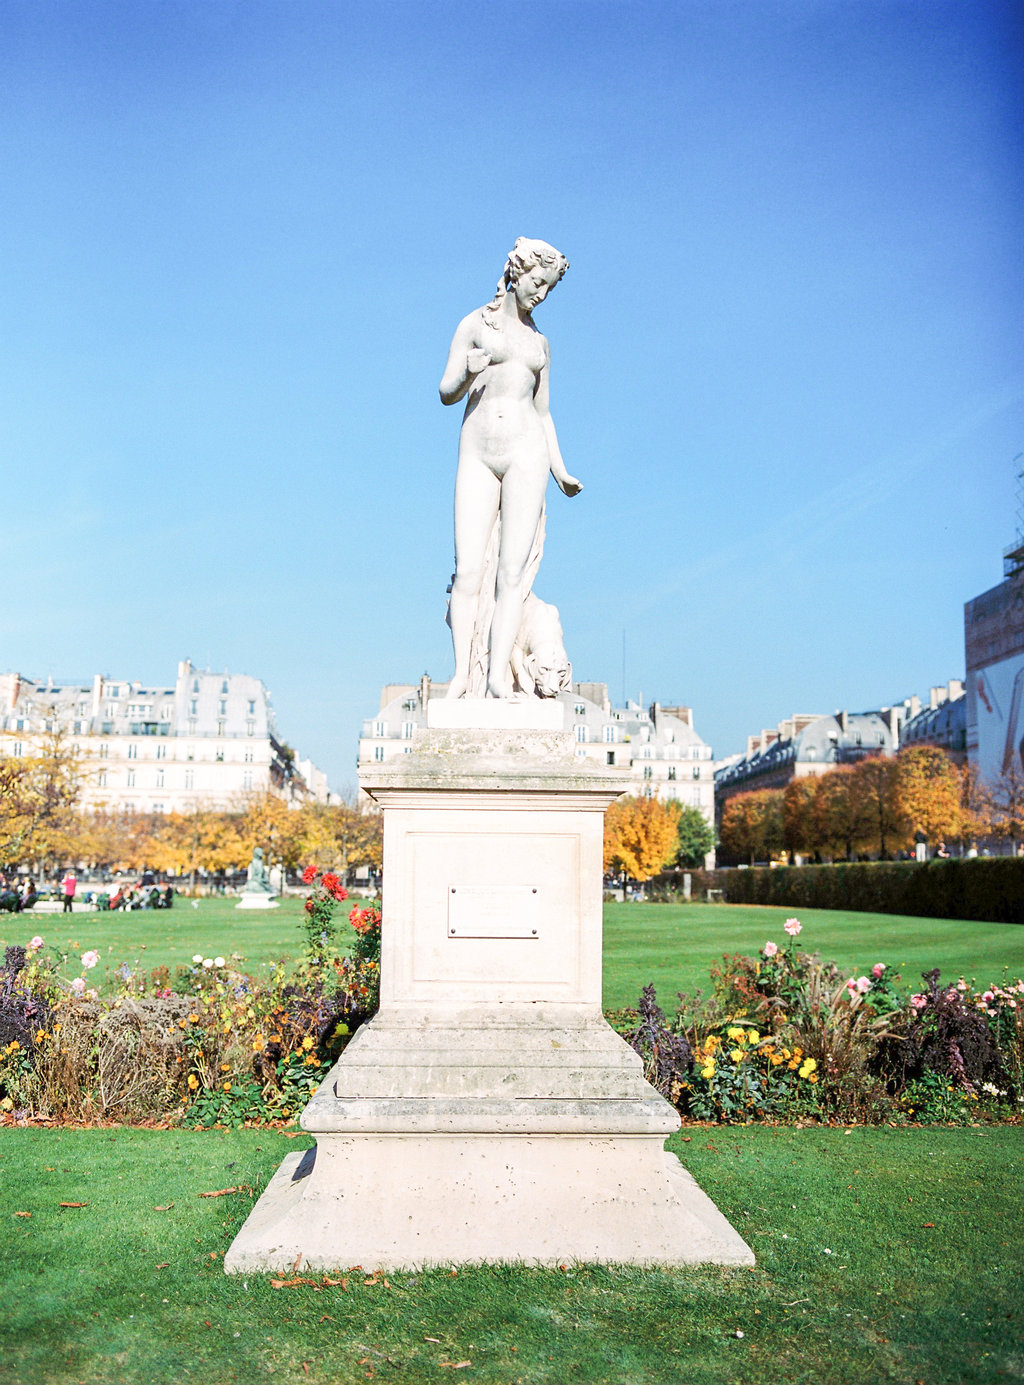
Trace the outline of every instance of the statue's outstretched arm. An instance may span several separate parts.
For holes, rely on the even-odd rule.
[[[548,450],[550,471],[560,489],[568,496],[577,495],[583,488],[582,483],[568,473],[561,455],[553,420],[549,408],[549,374],[550,362],[546,361],[541,371],[534,397],[534,406],[543,424]]]

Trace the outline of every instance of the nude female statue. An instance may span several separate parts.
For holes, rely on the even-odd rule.
[[[546,242],[519,237],[508,258],[493,301],[464,318],[456,329],[439,393],[443,404],[453,404],[468,396],[461,430],[455,496],[455,568],[449,610],[456,666],[447,697],[460,697],[477,690],[471,685],[474,643],[483,644],[484,687],[487,697],[513,697],[510,659],[543,540],[544,500],[549,472],[566,496],[578,495],[583,486],[565,469],[549,409],[549,346],[530,316],[568,269],[567,259]],[[495,576],[488,578],[488,548],[497,547]]]

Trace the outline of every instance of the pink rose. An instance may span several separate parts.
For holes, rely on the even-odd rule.
[[[772,941],[767,941],[763,950],[763,956],[770,958],[776,956],[779,950],[778,945]]]
[[[927,1003],[927,997],[919,993],[910,996],[910,1004],[914,1009],[919,1011],[925,1007]]]
[[[798,919],[794,917],[786,920],[784,924],[784,930],[792,937],[796,937],[802,930],[802,925]]]
[[[36,934],[30,941],[27,948],[31,951],[36,951],[43,947],[44,941],[42,937]]]
[[[70,989],[72,994],[80,998],[84,993],[87,986],[83,977],[77,977],[70,984]]]
[[[852,994],[856,991],[856,983],[853,977],[852,977],[847,980],[846,985],[847,990]]]
[[[855,986],[856,990],[859,994],[864,994],[871,988],[872,982],[867,976],[862,976],[856,980]]]
[[[982,1000],[986,1002],[986,1003],[991,1002],[994,998],[994,993],[990,990],[986,990],[982,995]]]
[[[872,974],[875,979],[879,979],[887,968],[886,964],[880,962],[875,964],[872,969]]]
[[[81,957],[82,966],[86,969],[91,969],[97,965],[99,960],[99,955],[96,950],[90,949],[83,953]]]

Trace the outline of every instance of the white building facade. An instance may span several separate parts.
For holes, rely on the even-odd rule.
[[[565,709],[565,727],[574,733],[576,758],[630,769],[627,791],[636,795],[673,799],[700,810],[710,824],[714,822],[714,768],[712,750],[695,732],[690,708],[654,703],[647,711],[631,701],[624,708],[612,708],[606,683],[579,683],[556,699]],[[430,698],[445,696],[448,684],[435,684],[425,675],[418,685],[394,684],[383,687],[378,713],[363,723],[358,755],[359,766],[383,762],[411,751],[414,732],[426,724],[425,707]]]
[[[200,806],[222,810],[238,806],[250,795],[270,790],[293,802],[328,801],[326,778],[310,761],[296,761],[278,740],[270,697],[262,681],[254,676],[200,670],[187,661],[181,661],[173,687],[144,687],[137,682],[96,675],[89,685],[55,685],[24,678],[18,673],[0,674],[0,756],[36,755],[56,732],[80,758],[82,769],[82,806],[120,812],[159,813],[180,812]]]

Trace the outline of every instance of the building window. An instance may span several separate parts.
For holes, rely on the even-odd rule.
[[[574,710],[574,714],[577,716],[586,716],[586,706],[582,703],[576,703]]]
[[[645,765],[643,768],[643,778],[650,781],[653,777],[653,767],[649,765]]]
[[[582,724],[577,724],[575,727],[575,737],[577,742],[584,743],[588,741],[588,728]]]
[[[104,789],[107,785],[108,778],[106,770],[102,770],[97,774],[97,786]]]
[[[194,770],[188,768],[185,772],[185,786],[186,790],[194,788]]]
[[[246,724],[246,734],[252,738],[255,734],[255,721],[249,720]]]
[[[167,748],[166,744],[158,744],[156,748],[156,759],[163,759],[167,758]]]
[[[676,767],[673,765],[669,765],[667,773],[667,777],[669,781],[674,781],[676,778]]]
[[[215,762],[224,762],[224,754],[223,750],[218,750],[215,755]]]
[[[694,779],[700,779],[701,775],[701,769],[699,765],[694,765],[692,771],[692,775]]]
[[[251,770],[246,770],[243,772],[242,783],[242,789],[251,790],[253,786],[253,778]]]
[[[195,717],[198,715],[198,699],[191,699],[189,706],[189,717]]]
[[[165,772],[161,767],[156,774],[156,787],[161,788],[165,787]]]
[[[164,803],[154,803],[152,806],[152,812],[155,814],[163,814],[164,810]]]
[[[225,696],[228,692],[228,682],[226,678],[222,680],[221,689],[221,694]]]
[[[616,761],[615,759],[616,753],[615,751],[608,751],[606,754],[606,763],[609,765],[614,765]]]
[[[700,788],[696,788],[691,791],[691,805],[697,807],[702,806],[702,792]]]
[[[246,749],[243,756],[244,762],[249,763],[253,762],[254,756],[252,749]]]
[[[188,731],[190,735],[195,735],[197,730],[197,721],[193,718],[188,721]]]
[[[225,729],[225,725],[223,721],[217,721],[217,736],[223,736]]]
[[[248,699],[248,717],[255,717],[256,709],[255,699]]]
[[[373,732],[374,736],[382,737],[386,734],[385,729],[385,723],[382,721],[375,721]]]
[[[20,741],[15,741],[13,747],[13,755],[20,757],[23,753],[23,743]]]
[[[118,709],[114,704],[108,702],[106,709],[106,718],[111,719],[115,716]]]
[[[701,751],[699,746],[694,746],[691,751],[691,757],[694,759],[699,759]]]
[[[603,740],[608,743],[614,743],[616,738],[616,728],[611,724],[604,726],[602,734],[603,736]]]
[[[160,710],[160,718],[164,721],[170,721],[173,717],[173,704],[165,703]]]
[[[649,746],[644,746],[642,753],[643,758],[648,759],[653,758],[653,749]]]
[[[109,689],[109,697],[116,699],[120,697],[120,686],[112,685]]]
[[[100,743],[99,754],[101,758],[107,758],[109,755],[109,751],[110,747],[108,742],[105,741]]]
[[[219,702],[218,716],[225,717],[227,713],[226,699],[221,699]]]
[[[198,694],[200,690],[200,683],[198,678],[193,679],[192,692]]]
[[[138,745],[135,743],[130,743],[127,748],[127,759],[138,759]]]
[[[384,757],[384,746],[376,746],[374,749],[374,761],[383,761]]]
[[[402,735],[403,739],[410,739],[413,737],[414,723],[410,721],[402,723]]]
[[[135,769],[130,769],[127,773],[127,786],[130,788],[135,786],[136,778]]]

